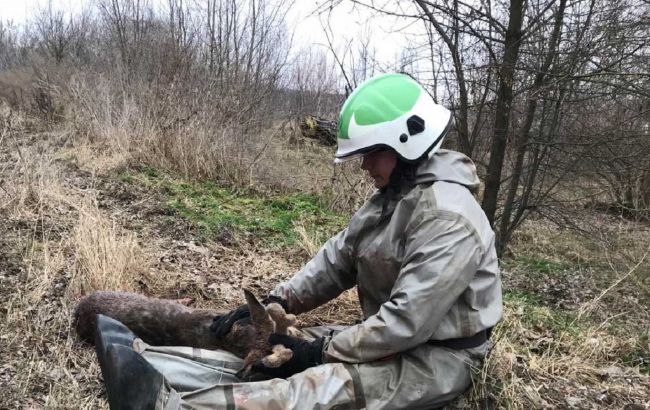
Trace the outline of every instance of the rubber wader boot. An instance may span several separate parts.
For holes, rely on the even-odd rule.
[[[132,348],[136,336],[122,323],[107,316],[98,314],[96,318],[95,339],[95,347],[102,374],[105,375],[106,363],[106,355],[107,347],[112,344],[117,344]]]
[[[109,344],[106,350],[106,370],[104,377],[110,410],[155,410],[157,399],[164,382],[163,376],[140,355],[130,348],[119,344]]]

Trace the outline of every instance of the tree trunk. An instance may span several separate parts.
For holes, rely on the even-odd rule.
[[[505,39],[505,49],[503,59],[499,71],[499,84],[494,125],[494,133],[491,146],[490,160],[488,165],[485,189],[483,197],[482,206],[491,224],[494,223],[501,180],[501,176],[507,143],[510,114],[513,100],[513,90],[515,66],[518,60],[519,51],[522,37],[522,27],[524,12],[525,0],[511,0],[509,10],[509,21]]]
[[[548,42],[548,46],[544,60],[529,92],[529,97],[527,102],[526,115],[523,125],[517,134],[516,143],[517,156],[511,177],[508,192],[500,222],[500,227],[498,232],[499,244],[497,250],[500,255],[503,252],[511,234],[511,217],[517,192],[519,188],[530,132],[534,119],[540,92],[543,85],[547,83],[548,75],[547,75],[557,51],[556,48],[559,43],[566,4],[567,0],[560,0],[559,6],[556,16],[553,32]],[[520,203],[519,207],[524,207],[528,204]]]

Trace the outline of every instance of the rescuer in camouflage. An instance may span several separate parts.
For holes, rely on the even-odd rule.
[[[450,112],[436,103],[417,82],[402,74],[382,74],[365,82],[346,100],[339,119],[337,163],[362,156],[361,166],[374,181],[377,191],[352,217],[347,227],[325,243],[316,256],[287,282],[279,284],[271,294],[282,299],[289,313],[304,313],[334,298],[345,290],[356,286],[364,321],[348,327],[328,326],[306,329],[313,341],[286,339],[284,344],[294,351],[294,358],[277,372],[257,365],[257,370],[284,377],[246,384],[234,377],[243,360],[223,351],[208,351],[186,347],[154,347],[136,339],[132,348],[154,372],[156,409],[428,409],[440,406],[458,396],[470,385],[472,368],[480,367],[489,347],[490,330],[502,316],[501,284],[492,228],[473,195],[480,185],[474,164],[466,155],[440,148],[450,124]],[[216,332],[228,332],[234,315],[242,316],[242,308],[215,319],[213,327]]]

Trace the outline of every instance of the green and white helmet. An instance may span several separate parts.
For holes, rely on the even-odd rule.
[[[337,138],[338,146],[334,162],[341,163],[359,157],[377,148],[390,147],[405,161],[415,161],[428,154],[430,156],[439,148],[450,124],[451,114],[449,110],[434,102],[430,95],[414,80],[405,74],[380,74],[364,82],[348,97],[343,106],[339,117]]]

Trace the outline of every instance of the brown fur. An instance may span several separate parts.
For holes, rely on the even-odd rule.
[[[166,345],[189,346],[207,349],[224,349],[244,358],[244,368],[240,376],[249,377],[250,365],[258,359],[264,359],[265,364],[276,367],[290,359],[291,351],[281,346],[270,346],[267,341],[269,335],[274,332],[295,335],[301,334],[294,326],[296,320],[294,315],[287,315],[279,304],[272,304],[267,307],[263,306],[250,291],[244,290],[245,296],[251,312],[251,325],[235,324],[227,335],[219,339],[209,330],[214,316],[224,313],[216,310],[190,308],[174,301],[151,298],[141,295],[124,292],[102,291],[89,294],[79,302],[75,312],[74,324],[81,339],[92,343],[94,338],[95,318],[97,314],[102,314],[120,321],[145,342],[152,345]]]

